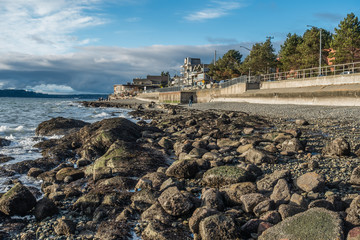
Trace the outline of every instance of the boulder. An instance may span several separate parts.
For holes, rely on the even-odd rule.
[[[249,149],[254,147],[254,145],[252,144],[247,144],[245,145],[240,145],[237,149],[236,151],[241,154],[242,154],[249,150]]]
[[[242,153],[245,158],[245,160],[249,162],[254,164],[259,165],[263,163],[271,163],[275,161],[275,158],[264,151],[253,148],[249,148],[246,152]]]
[[[173,144],[172,140],[167,137],[164,137],[160,139],[158,143],[160,146],[167,150],[169,150],[173,149],[174,142]]]
[[[169,214],[173,216],[179,216],[187,214],[192,209],[193,205],[192,201],[185,195],[181,192],[179,191],[177,187],[170,187],[163,191],[158,200],[161,205],[165,211]]]
[[[37,202],[33,213],[38,221],[50,216],[52,216],[58,212],[58,208],[57,207],[52,200],[49,199],[45,197],[43,198]]]
[[[104,221],[99,225],[94,239],[109,240],[128,239],[129,234],[130,230],[130,226],[126,222],[122,221],[118,222],[109,220],[111,221]]]
[[[29,213],[29,211],[33,209],[34,208],[36,204],[36,200],[32,193],[28,190],[29,189],[20,183],[16,183],[8,192],[1,196],[0,201],[0,211],[5,214],[10,216],[17,215],[23,216]]]
[[[241,196],[250,193],[255,193],[256,191],[256,186],[254,183],[250,182],[243,182],[241,183],[233,184],[229,186],[224,187],[220,189],[223,194],[225,201],[227,205],[232,206],[241,205],[241,201],[240,198]]]
[[[159,190],[164,181],[168,178],[167,177],[164,173],[158,172],[153,172],[147,174],[140,179],[135,187],[135,189],[141,189],[143,188],[141,182],[142,181],[148,181],[152,189]]]
[[[210,169],[204,173],[203,177],[203,181],[207,186],[214,187],[219,187],[223,186],[237,183],[242,182],[253,181],[255,180],[253,175],[244,169],[239,167],[233,166],[219,166],[221,167],[217,167]]]
[[[298,138],[293,138],[291,139],[285,140],[282,144],[282,151],[293,152],[297,152],[301,150],[304,150],[304,146],[303,145]]]
[[[349,183],[350,182],[352,184],[356,185],[360,185],[360,166],[357,167],[353,170],[351,175]]]
[[[179,161],[175,161],[166,171],[166,175],[171,177],[182,178],[191,178],[195,176],[198,171],[198,165],[195,160],[181,160],[183,161],[177,160]]]
[[[76,131],[85,126],[90,124],[83,121],[71,119],[67,119],[62,117],[57,117],[39,124],[35,131],[36,135],[46,136],[59,135],[65,135]]]
[[[242,206],[244,211],[249,213],[253,211],[254,207],[258,205],[259,203],[264,201],[266,198],[265,196],[259,193],[251,193],[240,196],[240,199],[243,205]]]
[[[240,142],[232,140],[228,138],[221,138],[223,139],[218,139],[217,141],[217,145],[219,148],[230,147],[235,147],[235,148],[239,146],[240,144]]]
[[[291,203],[289,204],[281,204],[278,209],[279,214],[280,212],[281,217],[283,220],[296,214],[306,211],[306,208],[303,207],[295,204],[291,204]]]
[[[177,141],[174,145],[173,147],[176,155],[177,156],[181,155],[179,154],[181,153],[185,153],[187,154],[193,149],[192,142],[188,141],[182,142]]]
[[[70,177],[72,181],[74,181],[82,178],[85,176],[84,172],[78,169],[74,169],[73,167],[67,167],[59,170],[56,174],[56,180],[59,181],[64,181],[65,178]]]
[[[360,240],[360,227],[355,227],[353,228],[349,231],[346,239],[349,240]]]
[[[352,225],[356,226],[360,225],[360,214],[359,216],[360,208],[360,196],[357,196],[357,197],[353,199],[350,205],[346,210],[347,215],[346,217],[346,221],[352,224]]]
[[[202,220],[209,216],[214,215],[219,213],[217,210],[205,207],[201,207],[196,209],[189,220],[189,227],[192,232],[196,234],[197,233],[199,233],[199,225]]]
[[[173,221],[174,219],[174,217],[168,214],[161,206],[159,202],[157,202],[154,204],[146,210],[141,214],[141,220],[144,221],[151,222],[158,221],[165,224]]]
[[[40,174],[44,172],[42,169],[38,168],[30,168],[27,174],[27,176],[35,178],[40,175]]]
[[[315,172],[309,172],[302,175],[298,178],[296,179],[295,183],[297,187],[306,192],[310,192],[311,191],[315,192],[322,191],[324,187],[325,183],[325,178],[321,175]]]
[[[256,205],[253,210],[254,214],[258,217],[265,213],[275,209],[275,204],[273,200],[264,200]]]
[[[200,205],[210,208],[216,209],[220,211],[223,211],[225,207],[224,203],[223,198],[219,191],[213,188],[211,188],[204,191],[201,196],[202,204]]]
[[[76,228],[76,224],[71,220],[69,219],[63,218],[58,220],[56,225],[54,228],[56,234],[59,235],[64,235],[69,236],[75,233]]]
[[[295,122],[296,125],[303,126],[309,125],[308,121],[304,119],[296,119]]]
[[[349,144],[344,138],[340,137],[338,138],[337,138],[326,145],[322,152],[324,156],[346,156],[350,155],[350,146]]]
[[[283,203],[288,203],[291,197],[290,187],[285,179],[280,179],[275,186],[271,195],[270,198],[271,199],[275,202],[276,205],[279,205]]]
[[[257,239],[262,240],[268,240],[291,239],[323,240],[331,239],[335,240],[340,239],[338,240],[344,239],[342,228],[342,222],[338,214],[334,212],[321,208],[313,208],[306,211],[307,212],[300,213],[286,219],[263,232],[263,234]]]
[[[271,174],[265,175],[265,177],[256,182],[257,187],[259,191],[272,191],[278,180],[283,178],[286,179],[290,179],[290,171],[288,170],[276,170]]]
[[[225,239],[238,239],[241,237],[240,234],[240,230],[233,218],[230,217],[223,214],[215,214],[217,215],[212,215],[208,217],[207,217],[200,222],[199,228],[199,232],[202,240]]]
[[[158,240],[162,240],[179,239],[188,240],[192,239],[189,234],[188,234],[180,228],[178,227],[174,227],[167,225],[169,224],[164,224],[160,222],[150,222],[142,233],[141,236],[143,240],[154,240],[154,239]]]
[[[73,207],[75,210],[79,210],[86,214],[92,214],[95,210],[100,204],[101,203],[101,199],[99,195],[98,194],[88,193],[89,194],[85,194],[79,198],[78,199],[73,205]]]
[[[260,216],[260,219],[266,222],[268,222],[272,224],[276,224],[280,222],[281,221],[281,217],[280,212],[272,210],[274,211],[269,211],[265,213]]]
[[[143,211],[150,207],[152,205],[156,203],[159,195],[158,192],[150,190],[151,189],[142,189],[142,190],[135,192],[131,197],[131,202],[132,200],[131,207],[134,209],[138,210]]]

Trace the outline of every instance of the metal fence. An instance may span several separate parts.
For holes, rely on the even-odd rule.
[[[351,74],[360,72],[360,62],[353,63],[343,64],[324,66],[320,69],[319,67],[304,69],[288,71],[289,72],[281,72],[268,74],[260,75],[260,81],[277,81],[295,79],[302,79],[316,77],[324,77],[329,76],[340,75]]]

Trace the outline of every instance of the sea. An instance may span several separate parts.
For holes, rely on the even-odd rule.
[[[57,135],[45,137],[35,135],[35,129],[41,122],[49,120],[56,117],[70,118],[85,121],[91,123],[107,118],[118,117],[123,117],[136,122],[136,119],[132,119],[129,115],[130,110],[126,109],[112,108],[88,108],[81,105],[78,100],[74,99],[14,98],[0,98],[0,137],[12,141],[9,146],[0,147],[0,154],[15,158],[12,160],[4,163],[0,163],[0,168],[6,168],[6,165],[13,164],[18,162],[37,159],[43,157],[38,149],[33,146],[44,139],[62,138]],[[39,188],[42,182],[26,176],[26,174],[19,175],[8,177],[0,176],[0,192],[6,192],[12,187],[11,180],[18,179],[25,185],[32,187]]]

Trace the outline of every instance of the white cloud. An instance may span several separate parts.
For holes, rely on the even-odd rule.
[[[65,94],[73,93],[75,92],[74,89],[69,86],[64,85],[48,84],[40,84],[42,85],[37,85],[33,87],[26,87],[27,90],[29,90],[40,93]]]
[[[101,0],[58,0],[54,1],[42,0],[2,0],[0,11],[0,28],[1,32],[0,39],[0,52],[18,52],[32,54],[54,54],[67,52],[75,46],[83,44],[85,40],[79,39],[73,35],[75,31],[88,27],[104,24],[105,20],[94,14],[90,14],[88,10],[93,8]]]
[[[211,1],[211,3],[208,7],[196,12],[188,14],[188,15],[184,17],[186,20],[191,21],[203,21],[205,20],[219,18],[229,14],[232,10],[238,9],[245,6],[245,5],[242,0],[232,0],[230,1]]]

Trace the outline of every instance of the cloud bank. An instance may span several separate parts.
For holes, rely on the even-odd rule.
[[[76,53],[56,55],[31,55],[15,53],[9,53],[0,55],[0,88],[4,89],[8,88],[29,89],[45,92],[66,92],[101,93],[112,93],[114,84],[125,84],[132,81],[134,77],[144,77],[148,74],[159,74],[163,71],[169,71],[172,75],[179,74],[180,66],[183,62],[185,57],[200,57],[204,63],[210,63],[213,59],[214,51],[217,50],[219,54],[227,52],[230,49],[240,49],[236,43],[232,45],[214,45],[192,46],[172,46],[156,45],[147,47],[137,48],[105,47],[80,47]]]

